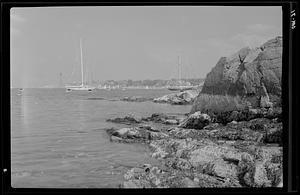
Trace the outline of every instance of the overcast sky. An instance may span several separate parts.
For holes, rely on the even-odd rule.
[[[73,7],[15,8],[11,9],[11,87],[42,87],[48,85],[56,86],[59,82],[59,74],[62,73],[64,82],[80,81],[80,56],[79,39],[82,38],[83,48],[83,62],[87,70],[88,79],[99,80],[105,80],[112,79],[117,80],[130,79],[134,80],[153,79],[169,79],[177,77],[177,55],[182,56],[182,77],[189,78],[204,78],[221,56],[227,56],[246,46],[255,47],[274,37],[282,35],[282,14],[281,7],[200,7],[195,6],[129,7]]]

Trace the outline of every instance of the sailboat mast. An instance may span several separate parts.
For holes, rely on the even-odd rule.
[[[81,62],[81,85],[83,86],[84,85],[83,72],[83,65],[82,52],[82,48],[81,37],[80,40],[80,48]]]
[[[178,58],[178,76],[180,84],[181,82],[181,65],[180,67],[181,63],[181,60],[179,55]]]

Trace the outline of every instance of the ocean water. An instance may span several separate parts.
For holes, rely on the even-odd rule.
[[[98,90],[91,92],[72,92],[66,93],[64,89],[25,89],[21,92],[17,89],[11,89],[11,185],[15,188],[116,188],[123,180],[123,174],[132,167],[147,163],[157,164],[157,160],[151,158],[148,147],[143,144],[127,144],[110,142],[104,128],[114,127],[119,128],[127,126],[106,122],[108,118],[122,117],[128,114],[133,114],[140,117],[145,117],[157,112],[164,113],[188,113],[192,106],[176,106],[165,104],[158,104],[150,102],[133,102],[113,101],[109,100],[127,96],[159,97],[171,92],[167,90],[145,90],[141,89],[115,90]],[[97,98],[92,100],[88,98]]]

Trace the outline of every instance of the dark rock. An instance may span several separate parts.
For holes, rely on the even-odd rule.
[[[221,112],[219,113],[215,113],[209,112],[209,116],[210,115],[212,119],[210,120],[219,123],[225,124],[225,125],[230,122],[235,121],[239,122],[240,121],[249,121],[253,119],[260,118],[264,118],[271,119],[278,118],[276,119],[279,123],[280,122],[282,117],[282,110],[280,107],[272,108],[264,109],[266,108],[260,109],[249,109],[243,110],[237,111],[239,110]]]
[[[183,128],[198,129],[203,129],[203,127],[207,126],[211,121],[211,120],[210,116],[206,114],[202,114],[201,112],[197,112],[191,115],[178,126]]]
[[[282,165],[283,161],[282,150],[282,123],[275,120],[271,117],[280,117],[282,110],[275,108],[250,109],[236,112],[233,118],[238,119],[225,124],[215,123],[210,123],[211,118],[199,112],[189,116],[179,126],[166,129],[156,129],[148,125],[143,125],[136,127],[117,129],[110,129],[106,131],[111,135],[111,140],[130,143],[142,141],[149,144],[152,153],[152,157],[159,159],[160,163],[159,167],[148,164],[138,167],[130,169],[124,176],[125,180],[123,184],[123,188],[173,188],[202,187],[224,188],[229,187],[275,187],[282,186]],[[175,117],[162,114],[154,114],[146,119],[150,121],[159,121],[163,123],[168,120],[177,120]],[[199,123],[205,123],[205,127],[200,131],[193,127],[199,127]],[[187,124],[188,120],[192,124],[183,129],[182,124]]]
[[[155,128],[152,126],[145,124],[139,127],[142,128],[143,128],[149,131],[156,132],[160,132],[160,130],[156,128]]]
[[[270,180],[272,188],[273,187],[278,187],[282,181],[282,165],[279,163],[266,163],[265,165],[266,173],[268,180]]]
[[[271,107],[272,105],[269,95],[281,97],[281,86],[282,64],[282,37],[277,37],[270,40],[264,44],[259,48],[251,49],[247,47],[240,50],[236,53],[229,57],[221,57],[217,64],[207,76],[204,83],[201,93],[198,95],[205,94],[224,95],[226,94],[235,96],[238,95],[247,99],[252,103],[250,105],[266,107]]]
[[[198,137],[198,136],[202,135],[198,130],[192,129],[187,129],[175,127],[175,128],[168,129],[168,134],[175,138],[179,139],[194,138]],[[203,139],[205,135],[203,135],[202,137]]]
[[[164,133],[159,131],[155,132],[141,126],[142,127],[133,127],[129,128],[113,129],[107,130],[107,133],[111,136],[110,140],[113,141],[119,141],[131,143],[134,142],[144,142],[152,140],[168,138],[168,135]]]
[[[282,127],[274,127],[276,128],[267,129],[266,132],[264,140],[265,143],[277,143],[282,144]]]
[[[209,124],[202,129],[206,130],[213,130],[222,126],[221,124],[217,123],[213,123]]]
[[[165,123],[163,124],[169,123],[169,124],[174,122],[175,124],[175,119],[177,124],[180,119],[176,117],[178,116],[173,115],[169,115],[161,113],[155,113],[153,114],[149,117],[144,118],[140,119],[143,121],[150,122],[161,123]]]
[[[241,185],[245,186],[254,187],[254,176],[256,168],[255,166],[255,162],[252,156],[246,153],[244,153],[241,157],[241,159],[238,165],[237,172],[238,177],[241,184]]]
[[[130,97],[125,97],[121,99],[121,101],[136,102],[140,102],[151,101],[154,99],[152,98],[147,98],[139,96],[132,96]]]
[[[123,118],[107,119],[106,121],[115,123],[126,124],[128,125],[141,123],[141,120],[136,118],[132,116],[126,116]]]

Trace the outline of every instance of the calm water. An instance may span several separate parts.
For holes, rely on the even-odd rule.
[[[105,122],[107,118],[121,117],[131,113],[136,116],[145,117],[157,112],[168,113],[186,113],[190,111],[191,106],[173,106],[165,104],[157,104],[150,102],[144,102],[140,103],[102,100],[88,100],[88,98],[95,97],[99,98],[112,99],[128,96],[139,95],[145,97],[158,97],[170,93],[170,91],[164,90],[143,90],[131,89],[123,91],[119,90],[105,91],[107,90],[99,90],[92,92],[74,92],[66,93],[64,89],[25,89],[21,92],[16,89],[11,89],[11,157],[12,187],[33,188],[37,187],[54,188],[116,188],[123,180],[123,175],[129,168],[145,163],[157,163],[157,160],[151,158],[149,154],[149,149],[144,144],[123,144],[110,142],[108,137],[104,129],[109,127],[126,127],[121,125]]]

